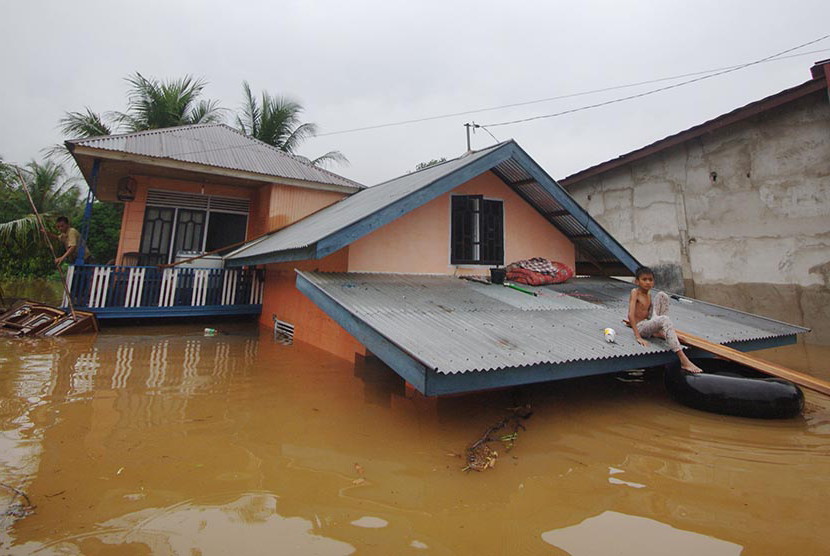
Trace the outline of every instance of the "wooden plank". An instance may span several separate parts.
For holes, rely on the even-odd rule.
[[[798,372],[723,345],[717,344],[691,334],[676,330],[678,338],[684,344],[707,351],[728,360],[750,367],[764,373],[791,381],[801,386],[830,396],[830,383],[803,373]]]

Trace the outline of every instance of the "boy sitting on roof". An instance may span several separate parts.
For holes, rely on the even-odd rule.
[[[632,290],[630,297],[627,323],[632,329],[637,342],[644,346],[649,344],[644,338],[655,336],[666,340],[671,350],[678,356],[682,369],[692,373],[701,373],[701,369],[689,360],[681,347],[670,318],[667,314],[669,305],[669,296],[664,292],[658,292],[652,304],[650,292],[654,285],[654,272],[647,267],[639,267],[635,273],[635,283],[638,287]]]

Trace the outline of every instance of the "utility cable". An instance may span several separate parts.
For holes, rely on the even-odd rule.
[[[561,111],[556,113],[541,115],[509,121],[490,124],[481,124],[482,128],[503,126],[543,119],[551,118],[596,108],[647,96],[660,92],[673,89],[693,83],[734,72],[745,68],[773,60],[785,54],[826,39],[830,36],[829,34],[803,44],[766,57],[755,61],[736,66],[713,73],[667,86],[654,89],[640,93],[572,109]]]

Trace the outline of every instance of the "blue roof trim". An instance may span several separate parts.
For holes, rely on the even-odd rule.
[[[512,157],[558,202],[567,210],[593,235],[633,273],[639,267],[640,263],[571,197],[569,193],[551,177],[516,143],[510,144]]]
[[[317,255],[315,243],[308,247],[269,253],[242,258],[229,259],[225,259],[225,266],[229,268],[236,268],[246,266],[250,266],[262,264],[297,261],[315,259],[320,259]]]
[[[321,258],[338,250],[403,216],[415,209],[454,189],[460,185],[490,170],[501,162],[510,158],[512,141],[501,146],[477,160],[433,181],[428,185],[352,224],[343,228],[321,240],[317,244],[317,258]]]
[[[427,370],[425,395],[433,396],[457,394],[488,389],[606,374],[662,365],[676,361],[676,356],[668,351],[637,356],[620,357],[598,360],[577,361],[561,364],[543,364],[524,367],[515,367],[483,372],[473,372],[448,374]],[[723,344],[741,351],[750,351],[793,344],[798,340],[794,334],[780,337],[741,342],[734,342]],[[711,358],[713,354],[700,350],[687,348],[686,352],[688,356],[698,358]]]
[[[98,319],[160,318],[171,317],[223,316],[256,315],[261,313],[262,305],[258,304],[248,305],[216,305],[194,306],[148,307],[108,307],[98,308],[81,306],[74,308],[94,313]]]
[[[296,284],[297,289],[305,295],[338,324],[398,374],[422,393],[426,394],[426,376],[427,368],[363,321],[352,314],[304,277],[302,271],[296,271],[297,275]]]

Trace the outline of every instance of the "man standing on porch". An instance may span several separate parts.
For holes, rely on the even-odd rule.
[[[76,256],[78,248],[83,245],[84,249],[84,263],[88,264],[92,262],[92,255],[85,243],[79,231],[71,226],[68,217],[64,216],[59,216],[56,221],[56,226],[60,234],[49,234],[59,239],[64,246],[65,250],[63,255],[55,259],[55,264],[60,264],[68,259],[72,262]]]

